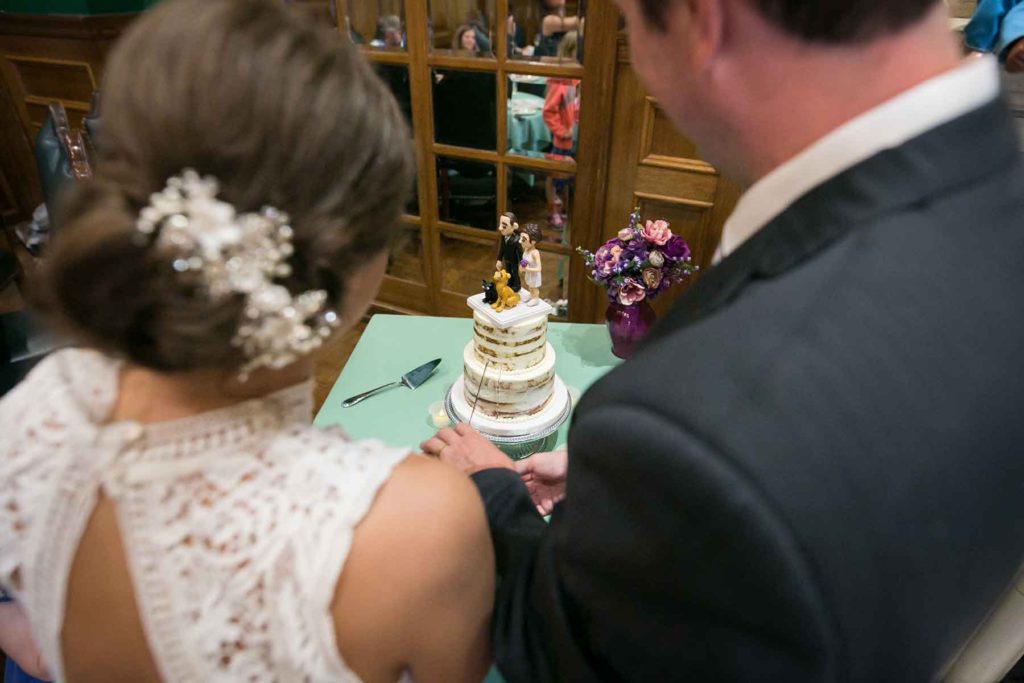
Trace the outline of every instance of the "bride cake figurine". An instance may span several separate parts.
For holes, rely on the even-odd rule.
[[[529,293],[529,299],[526,303],[527,306],[536,306],[539,299],[539,289],[542,283],[542,266],[540,253],[536,246],[542,239],[541,227],[535,223],[531,223],[520,229],[519,234],[520,243],[523,249],[523,257],[520,263],[520,271],[522,275],[522,281]]]

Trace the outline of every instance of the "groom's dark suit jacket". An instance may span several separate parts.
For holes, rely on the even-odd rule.
[[[488,509],[500,574],[493,634],[498,666],[510,681],[927,681],[940,674],[1011,581],[1024,556],[1024,172],[1010,118],[1002,103],[994,103],[872,158],[815,188],[702,278],[665,317],[641,351],[585,393],[572,424],[567,497],[546,526],[513,471],[492,469],[473,476]]]

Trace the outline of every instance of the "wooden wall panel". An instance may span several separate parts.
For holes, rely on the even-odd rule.
[[[600,236],[589,248],[596,248],[601,242],[614,236],[625,224],[632,209],[638,205],[646,219],[665,219],[671,223],[674,232],[683,236],[691,246],[695,264],[707,268],[719,243],[724,222],[734,207],[739,195],[738,188],[726,180],[709,164],[701,159],[694,143],[677,132],[673,124],[645,92],[630,66],[625,34],[619,36],[614,84],[614,109],[610,130],[611,148],[608,164],[608,178],[603,224]],[[663,313],[687,287],[674,288],[655,302],[655,309]],[[589,313],[589,320],[600,321],[604,313],[604,297],[595,298]]]

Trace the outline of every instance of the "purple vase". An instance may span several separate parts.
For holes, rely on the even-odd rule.
[[[606,312],[606,319],[612,343],[612,349],[615,356],[625,359],[631,355],[635,346],[648,332],[656,320],[657,314],[646,299],[637,304],[626,305],[616,302],[610,302]]]

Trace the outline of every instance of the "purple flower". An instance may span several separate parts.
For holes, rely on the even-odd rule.
[[[526,259],[522,259],[520,262],[520,267],[525,268],[529,266],[529,261]]]
[[[647,259],[649,249],[648,245],[644,240],[634,239],[626,243],[625,247],[625,251],[631,259],[632,258],[639,259],[641,262]]]
[[[607,276],[614,273],[622,256],[623,250],[621,246],[613,241],[606,244],[599,248],[595,254],[595,271],[602,275]]]
[[[632,278],[625,278],[620,287],[618,293],[618,302],[624,305],[630,305],[638,303],[642,301],[646,298],[646,291],[643,285]]]
[[[681,237],[673,235],[668,241],[663,248],[664,254],[670,259],[676,261],[683,261],[691,256],[691,252],[689,247],[685,240]]]

